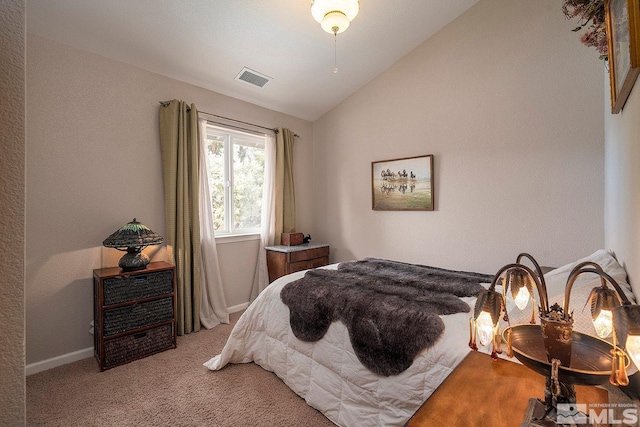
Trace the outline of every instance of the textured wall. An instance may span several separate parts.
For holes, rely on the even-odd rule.
[[[135,217],[161,235],[165,233],[164,203],[158,131],[158,101],[178,98],[194,104],[202,111],[272,127],[288,127],[301,136],[296,143],[296,190],[300,208],[298,218],[301,230],[308,231],[313,221],[312,189],[310,168],[312,152],[312,126],[310,122],[279,113],[96,55],[72,48],[29,34],[27,42],[27,130],[29,135],[27,173],[27,257],[26,278],[27,364],[93,347],[88,323],[92,320],[92,269],[116,265],[121,252],[100,246],[104,238]],[[218,244],[227,305],[232,306],[248,302],[258,247],[255,241]],[[165,251],[159,250],[155,259],[164,259]]]
[[[500,266],[513,261],[519,252],[528,251],[544,265],[560,265],[587,255],[604,246],[604,153],[603,68],[596,52],[580,44],[579,36],[570,31],[575,24],[564,19],[558,0],[482,0],[313,124],[314,125],[315,227],[322,239],[332,243],[336,260],[375,256],[494,274]],[[435,167],[435,212],[371,211],[371,161],[434,154]]]
[[[609,81],[607,74],[605,84],[605,91],[607,95],[605,101],[605,141],[606,159],[605,168],[606,174],[605,183],[605,228],[606,248],[614,251],[618,259],[625,267],[636,295],[640,295],[640,80],[636,81],[635,85],[621,113],[614,115],[610,113]]]
[[[25,363],[24,304],[25,163],[25,27],[26,13],[24,0],[1,0],[0,5],[0,250],[0,378],[0,426],[19,426],[25,424],[25,391],[24,368]]]

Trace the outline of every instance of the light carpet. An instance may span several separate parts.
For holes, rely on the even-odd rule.
[[[209,371],[202,364],[221,351],[240,313],[231,315],[231,325],[222,325],[178,338],[177,348],[102,372],[93,357],[28,376],[27,380],[27,426],[120,426],[213,426],[218,427],[259,426],[334,426],[334,424],[294,393],[276,376],[253,363],[230,365],[219,371]]]

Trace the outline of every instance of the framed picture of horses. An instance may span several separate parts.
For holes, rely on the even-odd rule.
[[[433,154],[420,156],[386,160],[372,162],[372,210],[426,211],[434,211]]]

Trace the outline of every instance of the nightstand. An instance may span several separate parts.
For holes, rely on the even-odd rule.
[[[172,348],[176,348],[176,314],[175,269],[173,265],[163,262],[151,262],[145,269],[126,272],[117,267],[94,269],[94,352],[101,371]]]
[[[330,249],[329,244],[321,243],[307,243],[302,245],[288,246],[282,245],[265,247],[267,258],[267,263],[270,283],[282,276],[295,272],[327,265],[329,262],[329,255]]]
[[[460,427],[490,426],[494,427],[535,426],[539,424],[530,424],[528,408],[531,399],[544,398],[545,384],[545,377],[520,364],[505,360],[493,361],[488,354],[470,351],[466,358],[462,361],[410,419],[405,427],[455,426]],[[575,385],[578,403],[608,404],[608,391],[592,386]]]

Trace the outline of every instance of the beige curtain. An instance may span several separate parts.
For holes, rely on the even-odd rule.
[[[276,161],[275,184],[275,228],[274,243],[278,246],[281,242],[281,232],[287,233],[295,231],[295,202],[293,172],[293,151],[295,136],[291,130],[283,128],[279,128],[276,137]]]
[[[199,156],[198,113],[195,105],[188,106],[184,101],[173,100],[160,106],[160,138],[162,159],[167,229],[167,244],[173,262],[176,267],[177,297],[177,334],[181,335],[200,330],[199,314],[201,301],[200,244],[198,181],[199,166]]]
[[[199,176],[200,202],[201,273],[201,282],[202,295],[200,309],[200,322],[205,328],[210,329],[221,323],[229,324],[229,317],[223,288],[215,238],[215,227],[213,221],[212,207],[206,158],[206,120],[200,118],[199,123],[200,143],[200,172]]]
[[[275,222],[274,210],[275,206],[275,177],[276,145],[275,136],[267,136],[265,151],[265,165],[262,203],[261,222],[261,232],[260,245],[252,289],[250,295],[251,303],[269,285],[265,246],[266,247],[274,244]]]

